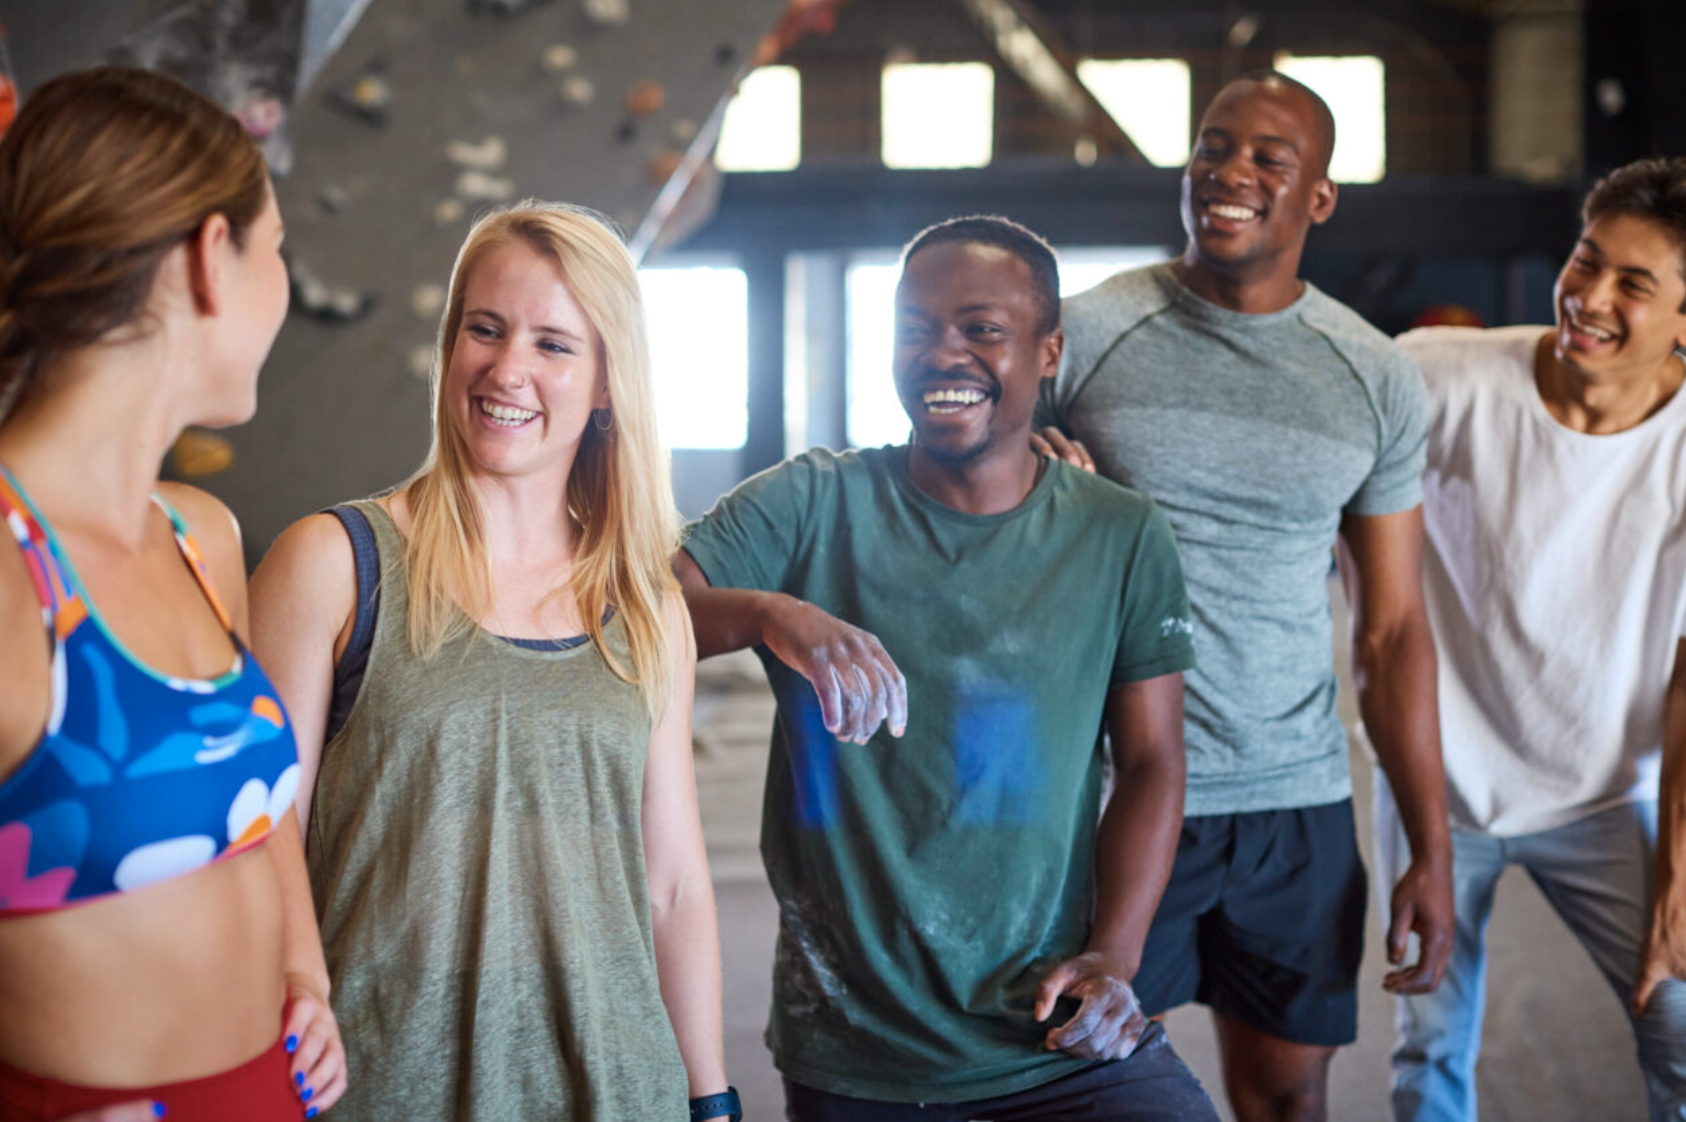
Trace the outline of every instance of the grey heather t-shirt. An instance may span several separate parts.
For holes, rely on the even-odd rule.
[[[1409,510],[1420,503],[1427,421],[1423,377],[1403,352],[1355,313],[1308,284],[1301,298],[1277,314],[1248,315],[1217,307],[1182,287],[1165,263],[1117,275],[1064,303],[1065,352],[1059,376],[1045,385],[1038,423],[1058,425],[1088,446],[1102,475],[1152,496],[1176,532],[1192,606],[1198,667],[1186,675],[1187,815],[1204,815],[1323,805],[1351,795],[1346,736],[1336,716],[1327,582],[1333,546],[1343,514],[1374,516]]]

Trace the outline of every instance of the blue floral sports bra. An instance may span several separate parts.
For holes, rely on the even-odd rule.
[[[20,546],[41,607],[51,658],[51,707],[43,737],[14,773],[0,782],[0,917],[53,910],[179,876],[260,843],[290,811],[299,776],[295,743],[276,691],[235,635],[229,618],[216,598],[201,556],[179,515],[158,497],[154,500],[171,520],[179,550],[237,649],[233,667],[212,681],[162,676],[138,662],[105,627],[52,533],[12,476],[0,467],[0,510]]]

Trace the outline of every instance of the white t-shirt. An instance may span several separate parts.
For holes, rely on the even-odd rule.
[[[1506,837],[1553,828],[1628,801],[1657,796],[1665,699],[1686,598],[1686,390],[1633,429],[1603,436],[1576,432],[1555,421],[1540,399],[1534,376],[1535,345],[1550,328],[1526,326],[1497,329],[1431,328],[1408,332],[1398,342],[1422,366],[1428,390],[1431,422],[1425,480],[1424,591],[1437,646],[1440,711],[1452,826]]]

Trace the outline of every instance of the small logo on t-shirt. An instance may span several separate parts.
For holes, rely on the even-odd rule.
[[[1192,621],[1186,617],[1170,616],[1163,619],[1161,623],[1161,638],[1168,638],[1177,634],[1192,636],[1194,632]]]

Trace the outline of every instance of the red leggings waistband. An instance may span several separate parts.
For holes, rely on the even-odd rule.
[[[274,1044],[254,1058],[234,1068],[197,1079],[145,1087],[115,1088],[80,1086],[31,1074],[0,1061],[0,1122],[52,1122],[83,1111],[148,1098],[164,1105],[168,1122],[302,1122],[305,1108],[292,1088],[289,1072],[289,1057],[279,1034]]]

